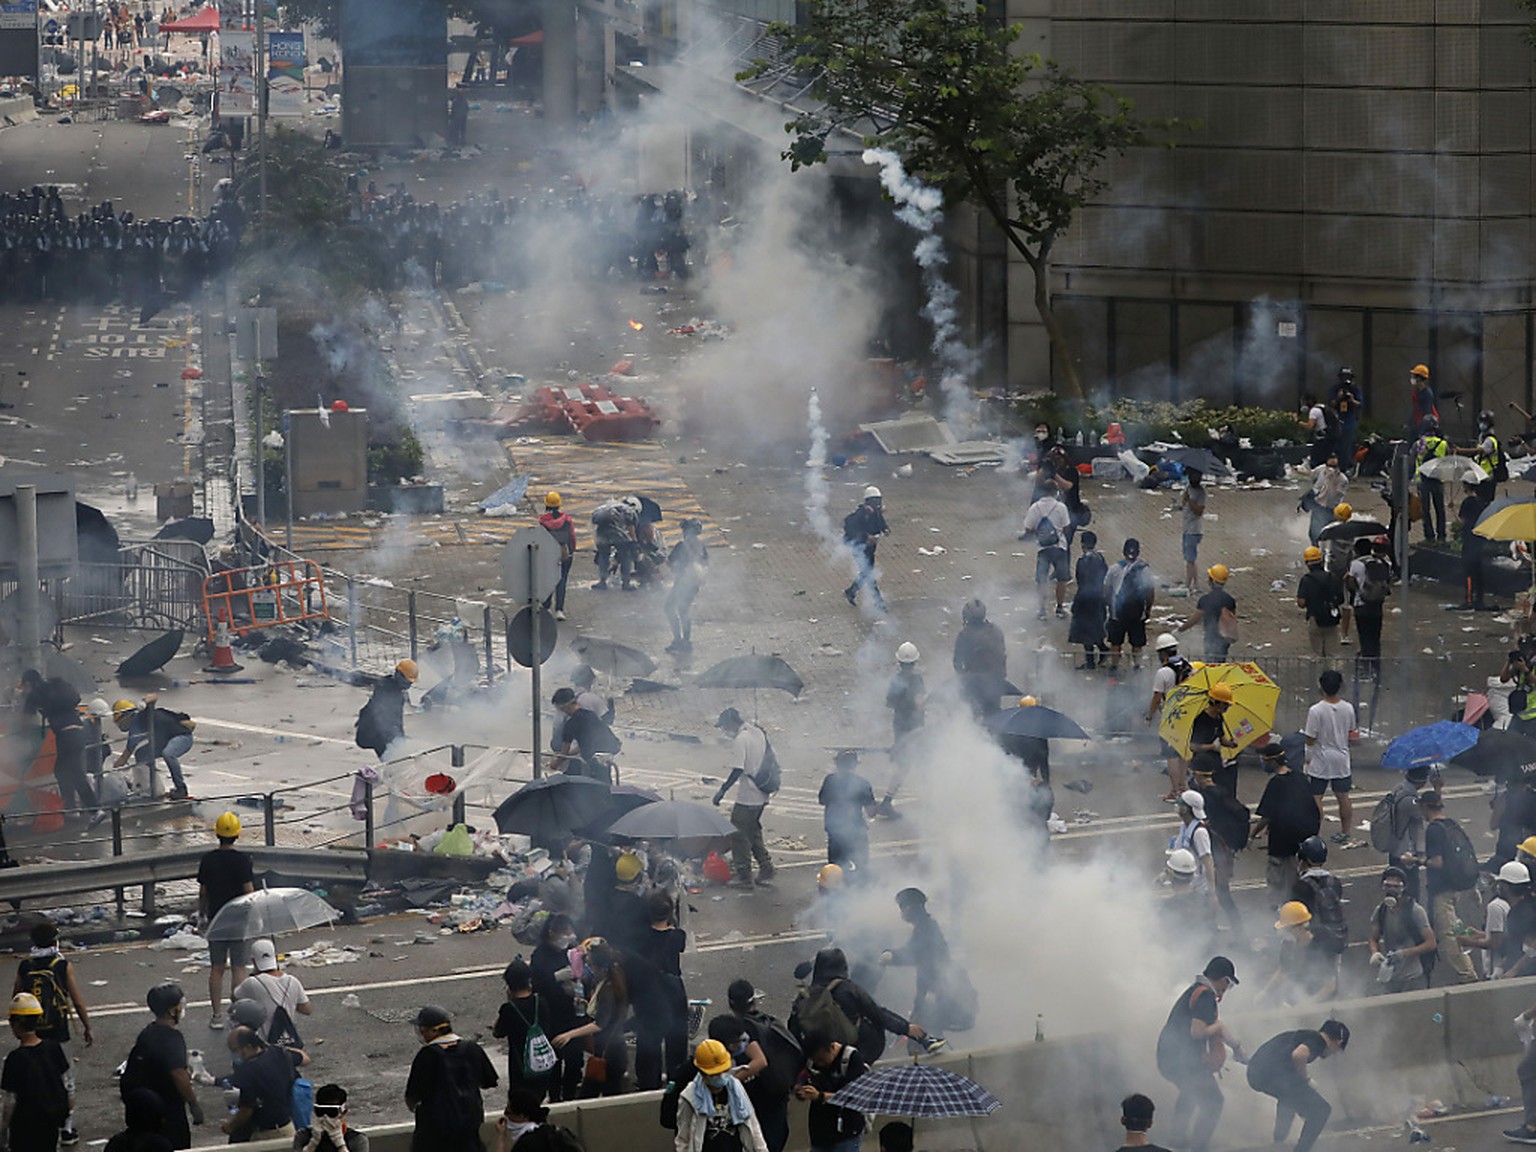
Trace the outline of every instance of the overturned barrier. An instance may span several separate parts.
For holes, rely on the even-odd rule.
[[[0,99],[0,125],[13,126],[38,119],[32,98],[28,97],[11,97]]]

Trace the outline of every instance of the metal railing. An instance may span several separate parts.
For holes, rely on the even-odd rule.
[[[77,625],[100,627],[197,630],[202,626],[202,583],[210,569],[201,545],[186,540],[154,540],[122,544],[116,562],[80,562],[66,575],[47,578],[44,588],[58,626]],[[15,579],[0,581],[0,598],[15,590]]]

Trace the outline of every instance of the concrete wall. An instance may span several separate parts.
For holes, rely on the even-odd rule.
[[[1313,1065],[1314,1082],[1333,1105],[1333,1126],[1400,1123],[1416,1098],[1438,1099],[1451,1108],[1485,1106],[1490,1093],[1519,1098],[1515,1069],[1519,1054],[1511,1018],[1536,1002],[1536,978],[1338,1002],[1324,1009],[1245,1011],[1248,986],[1241,986],[1230,995],[1223,1014],[1251,1052],[1267,1037],[1293,1027],[1315,1027],[1330,1014],[1348,1024],[1353,1035],[1347,1053]],[[1003,1108],[988,1118],[917,1122],[919,1142],[926,1152],[1112,1146],[1119,1135],[1118,1103],[1129,1091],[1145,1091],[1158,1102],[1164,1123],[1171,1114],[1174,1092],[1155,1072],[1151,1035],[1091,1034],[956,1054],[931,1061],[975,1079],[1003,1101]],[[658,1125],[658,1092],[554,1106],[552,1121],[575,1131],[591,1152],[670,1152],[673,1134]],[[1221,1080],[1228,1101],[1220,1132],[1223,1146],[1266,1146],[1273,1117],[1272,1102],[1247,1088],[1242,1069],[1232,1064]],[[409,1152],[411,1125],[365,1126],[375,1152]],[[792,1104],[790,1152],[806,1151],[804,1105]],[[290,1152],[282,1141],[251,1145],[253,1152]],[[492,1092],[486,1102],[494,1120],[500,1099]],[[488,1148],[495,1149],[495,1130],[488,1124],[485,1135]]]
[[[37,119],[34,103],[30,97],[13,97],[0,100],[0,125],[11,126]]]

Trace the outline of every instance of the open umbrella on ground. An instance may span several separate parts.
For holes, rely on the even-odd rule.
[[[175,657],[183,641],[183,632],[179,628],[167,632],[141,647],[118,666],[116,674],[120,680],[143,679],[158,670]]]
[[[540,839],[569,835],[572,830],[588,823],[604,811],[610,800],[609,785],[589,777],[558,774],[538,779],[524,785],[500,804],[493,814],[498,830],[504,834],[516,833]]]
[[[1531,772],[1536,772],[1536,741],[1519,733],[1503,729],[1490,728],[1480,731],[1476,744],[1453,756],[1448,763],[1469,769],[1481,776],[1496,776],[1502,779],[1512,779],[1524,777],[1528,765]]]
[[[570,642],[571,649],[579,654],[585,662],[595,669],[606,672],[613,678],[624,676],[646,676],[655,671],[658,665],[640,649],[611,640],[584,636],[578,636]]]
[[[869,1070],[830,1097],[830,1103],[869,1115],[918,1118],[938,1118],[988,1115],[1002,1107],[1001,1102],[977,1082],[944,1068],[915,1061]]]
[[[1380,536],[1388,533],[1388,526],[1376,520],[1359,516],[1354,516],[1347,520],[1334,521],[1322,529],[1319,535],[1319,541],[1352,541],[1359,538]]]
[[[1233,475],[1232,469],[1209,449],[1202,447],[1182,447],[1167,450],[1162,453],[1162,459],[1180,464],[1186,469],[1194,469],[1205,475]]]
[[[1061,712],[1039,705],[1031,705],[1005,709],[991,715],[986,719],[986,726],[996,734],[1054,739],[1089,740],[1089,735],[1081,726]]]
[[[1384,767],[1400,770],[1422,767],[1445,761],[1475,746],[1480,738],[1476,728],[1457,721],[1444,720],[1412,729],[1392,740],[1383,753],[1381,762]]]
[[[226,903],[212,919],[205,934],[209,941],[237,941],[307,930],[324,924],[332,924],[341,918],[341,913],[314,892],[300,888],[281,887],[263,889],[236,897]]]
[[[634,809],[611,824],[607,831],[611,838],[629,840],[643,840],[670,844],[682,854],[691,855],[701,853],[729,838],[735,831],[734,825],[714,808],[690,801],[661,801]]]
[[[1279,687],[1257,665],[1250,663],[1209,664],[1199,668],[1169,692],[1162,707],[1159,735],[1183,757],[1188,758],[1192,724],[1196,715],[1207,706],[1209,687],[1222,682],[1232,689],[1234,699],[1224,717],[1225,731],[1237,742],[1235,747],[1222,749],[1223,759],[1229,760],[1272,729],[1280,692]]]
[[[714,665],[701,674],[696,681],[699,687],[735,689],[778,689],[798,697],[804,686],[801,676],[778,655],[754,653],[727,659]]]
[[[188,517],[182,519],[171,521],[162,526],[152,539],[159,540],[187,540],[200,545],[205,545],[210,542],[214,534],[214,523],[212,519],[204,517]]]
[[[1420,476],[1441,481],[1457,481],[1475,484],[1488,479],[1488,473],[1477,464],[1463,457],[1448,455],[1430,459],[1420,466],[1418,470]]]

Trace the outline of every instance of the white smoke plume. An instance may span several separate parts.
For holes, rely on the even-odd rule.
[[[808,401],[808,425],[811,443],[806,463],[804,482],[806,497],[805,510],[808,524],[829,554],[840,549],[841,543],[840,536],[834,529],[828,510],[830,494],[825,472],[828,462],[827,449],[829,436],[823,419],[818,391],[812,388]]]

